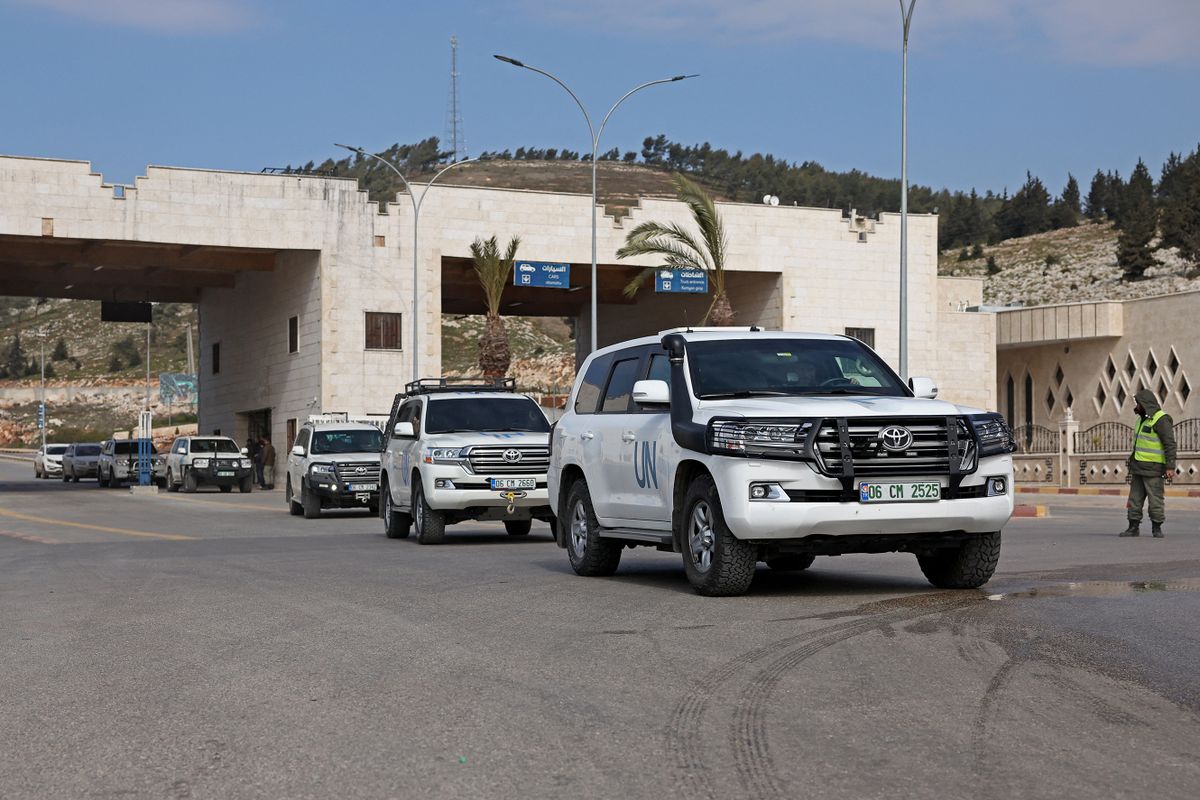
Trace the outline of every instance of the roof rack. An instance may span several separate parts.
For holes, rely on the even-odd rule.
[[[445,392],[516,392],[516,379],[509,377],[495,379],[490,384],[477,378],[428,378],[410,382],[405,387],[405,393],[409,396]]]

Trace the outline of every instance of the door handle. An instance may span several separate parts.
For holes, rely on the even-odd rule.
[[[592,431],[587,431],[580,434],[580,439],[586,441],[594,439],[594,435]]]
[[[636,434],[631,431],[627,431],[622,434],[622,440],[627,443],[636,441]]]

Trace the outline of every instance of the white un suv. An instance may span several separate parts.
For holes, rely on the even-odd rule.
[[[446,525],[467,520],[501,520],[510,535],[528,535],[533,518],[552,523],[553,517],[546,491],[549,423],[538,405],[527,396],[515,394],[511,378],[491,384],[473,385],[446,379],[427,379],[408,384],[405,393],[396,396],[386,430],[387,440],[382,458],[381,511],[388,538],[406,538],[413,526],[420,544],[441,543]]]
[[[998,562],[1001,530],[1013,511],[1012,436],[1002,416],[935,400],[937,389],[929,379],[913,378],[909,387],[866,345],[844,336],[723,328],[670,331],[598,350],[583,363],[564,415],[553,431],[548,487],[559,518],[555,536],[579,575],[612,575],[625,547],[645,545],[682,553],[687,578],[700,595],[734,595],[748,590],[760,560],[773,569],[797,570],[809,567],[818,554],[913,552],[928,581],[941,588],[973,588],[988,582]]]
[[[322,508],[364,508],[373,514],[378,512],[380,468],[380,453],[384,439],[378,426],[367,421],[357,421],[343,415],[314,415],[299,429],[288,458],[285,499],[291,514],[311,519],[319,517]]]

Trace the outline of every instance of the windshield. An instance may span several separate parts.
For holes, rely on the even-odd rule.
[[[74,454],[77,456],[98,456],[100,451],[99,445],[77,445]]]
[[[383,445],[383,439],[382,432],[378,430],[344,430],[342,431],[332,431],[314,432],[311,447],[311,454],[339,454],[382,451]]]
[[[138,455],[138,442],[134,441],[120,441],[115,443],[114,450],[114,455]],[[157,451],[151,444],[150,453],[157,453]]]
[[[234,441],[230,439],[191,439],[190,453],[223,453],[236,454],[241,452]]]
[[[426,433],[433,434],[455,432],[523,431],[548,433],[550,428],[545,416],[537,404],[527,398],[461,398],[430,400],[425,427]]]
[[[47,445],[45,452],[49,455],[61,455],[66,452],[67,447],[66,445]]]
[[[820,395],[835,394],[907,396],[907,391],[897,376],[875,355],[859,342],[851,340],[779,339],[739,339],[688,343],[687,351],[694,392],[699,399],[764,395]]]

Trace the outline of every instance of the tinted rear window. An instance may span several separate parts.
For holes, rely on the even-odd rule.
[[[637,368],[641,360],[635,357],[616,362],[609,380],[602,407],[602,413],[620,413],[627,412],[629,408],[633,385],[637,374]]]
[[[610,356],[596,358],[589,366],[577,392],[574,407],[575,414],[591,414],[596,412],[611,361]]]

